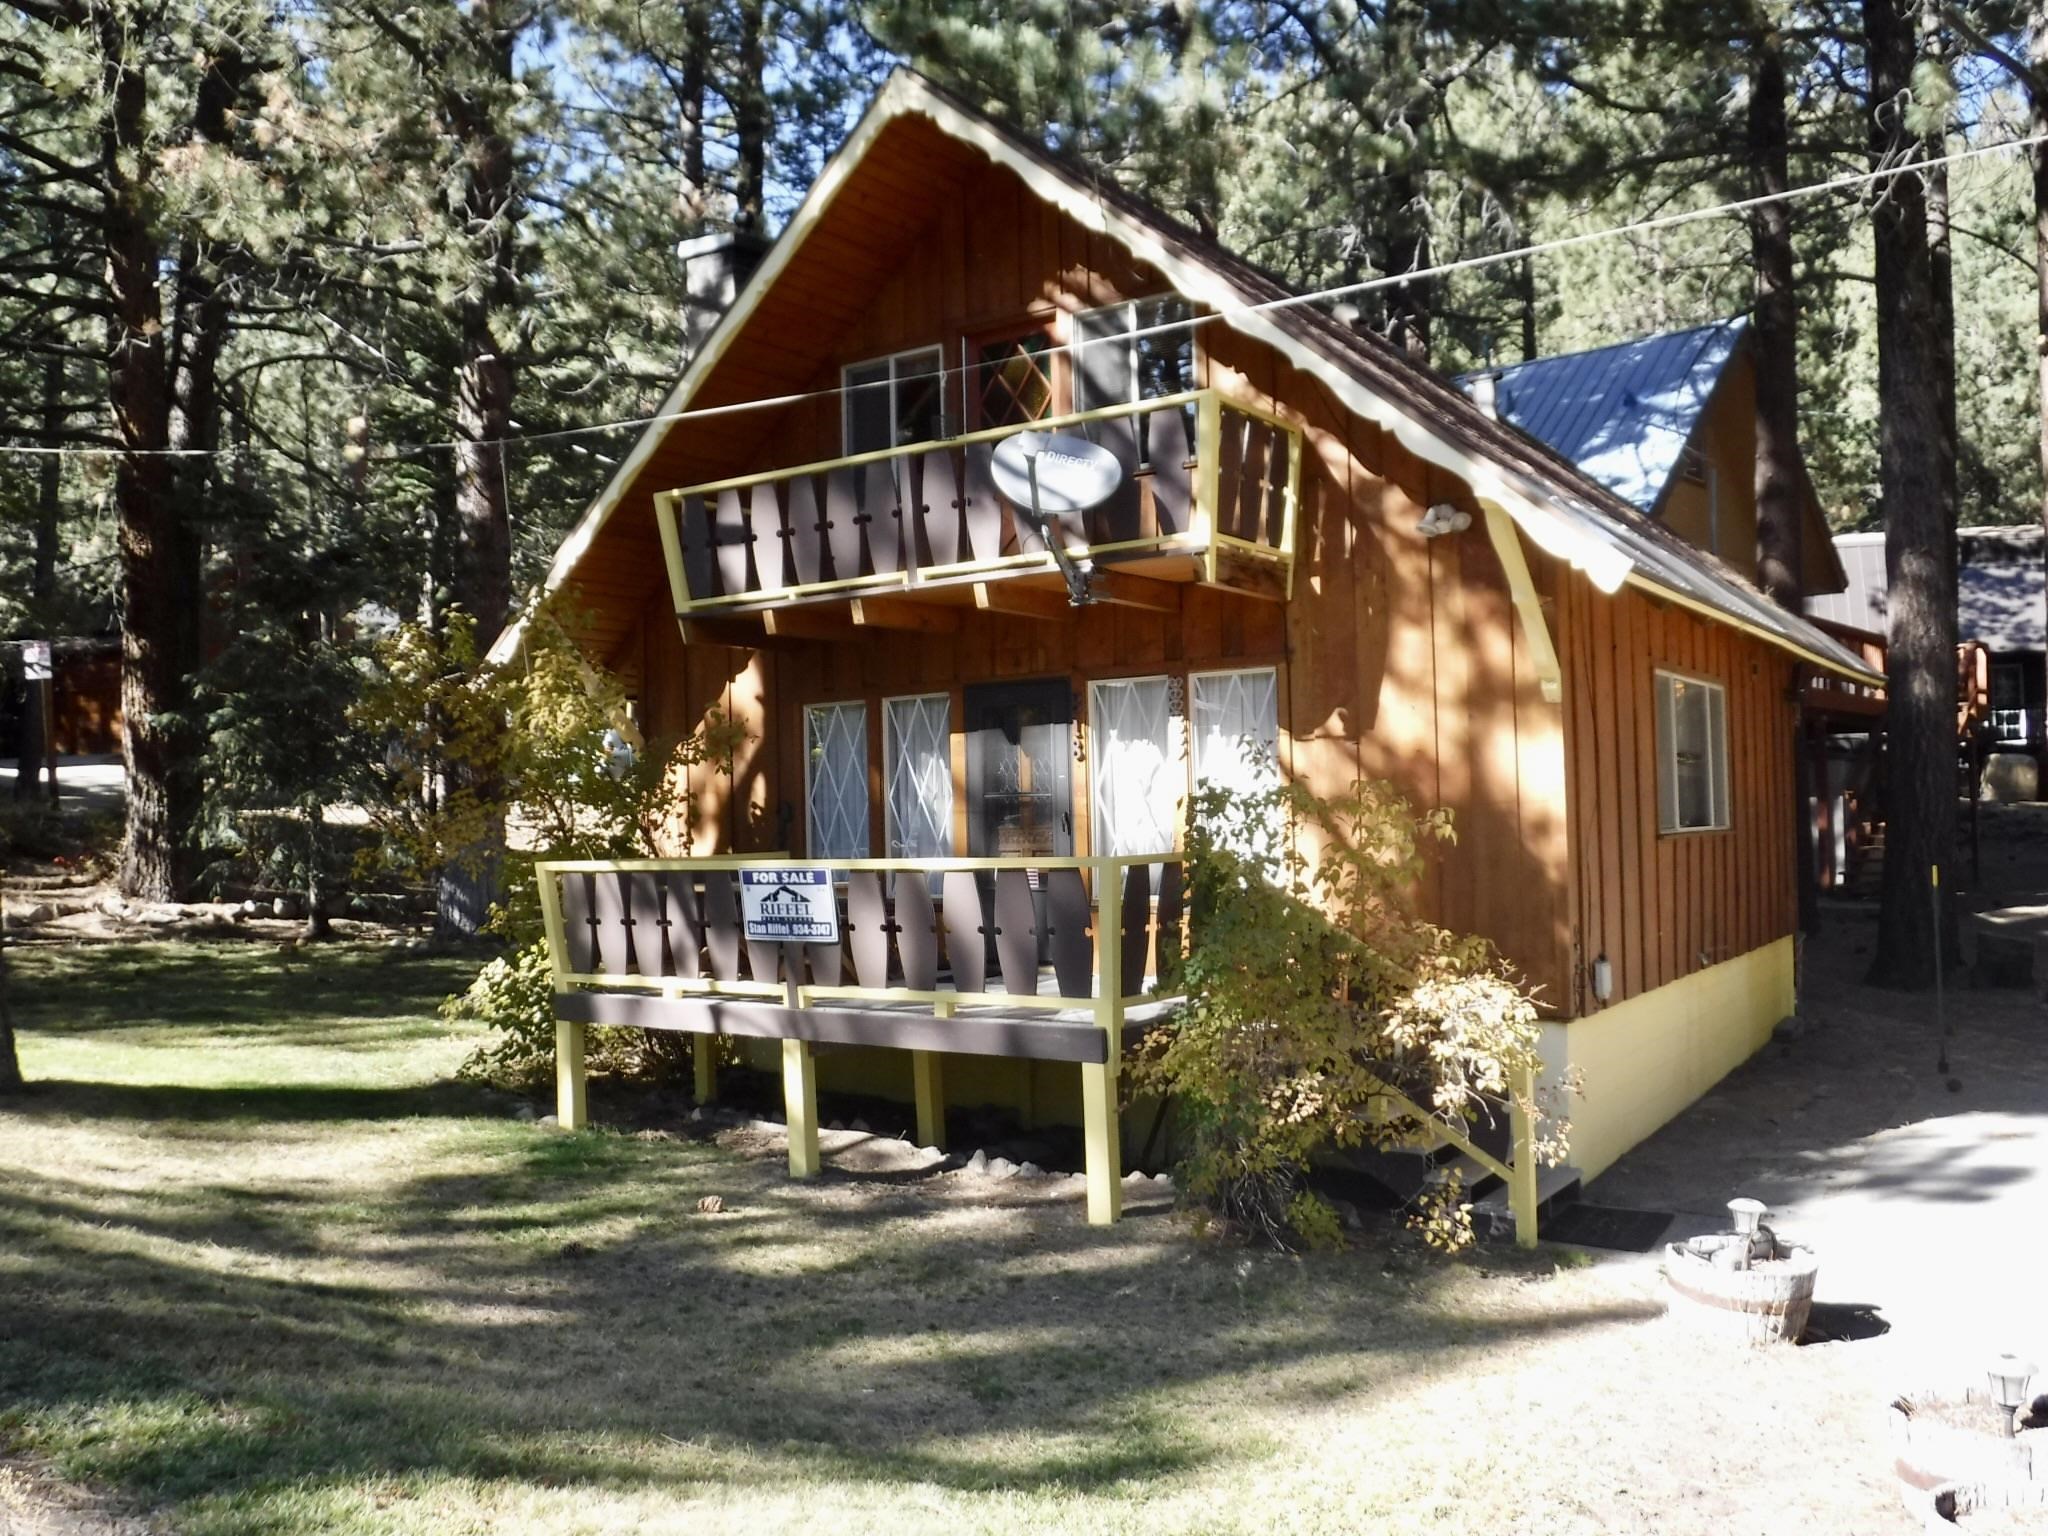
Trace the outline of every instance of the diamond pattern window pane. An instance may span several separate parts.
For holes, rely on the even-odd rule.
[[[1190,680],[1194,771],[1198,787],[1221,787],[1235,795],[1258,795],[1280,783],[1277,713],[1277,676],[1273,669],[1196,675]],[[1244,851],[1278,855],[1284,842],[1285,826],[1276,821],[1258,840],[1258,847]]]
[[[870,854],[866,706],[858,702],[807,707],[805,721],[807,772],[808,850],[811,857],[821,859],[865,858]]]
[[[885,700],[884,708],[888,856],[910,858],[951,856],[953,792],[950,745],[950,705],[946,694]]]
[[[1099,855],[1128,855],[1172,852],[1186,779],[1172,711],[1170,679],[1152,677],[1098,682],[1092,685],[1090,762],[1094,851]]]

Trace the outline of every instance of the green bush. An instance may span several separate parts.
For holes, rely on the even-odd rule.
[[[1500,1113],[1538,1063],[1538,1017],[1529,991],[1486,940],[1450,932],[1417,916],[1412,903],[1428,844],[1454,840],[1448,812],[1415,813],[1389,784],[1361,781],[1342,797],[1323,801],[1294,786],[1205,791],[1196,798],[1185,852],[1191,940],[1186,957],[1162,984],[1188,998],[1175,1019],[1149,1035],[1132,1073],[1133,1088],[1170,1098],[1181,1121],[1179,1182],[1186,1198],[1214,1211],[1238,1229],[1284,1246],[1326,1246],[1339,1238],[1335,1212],[1301,1182],[1311,1157],[1325,1146],[1401,1146],[1428,1139],[1431,1120],[1454,1126]],[[1417,1219],[1429,1239],[1450,1247],[1469,1239],[1470,1228],[1454,1189],[1425,1204]],[[1523,1104],[1543,1127],[1540,1155],[1561,1160],[1565,1127],[1534,1101]],[[1290,845],[1311,827],[1323,852],[1312,868]],[[1419,1115],[1388,1096],[1389,1088],[1417,1107]]]

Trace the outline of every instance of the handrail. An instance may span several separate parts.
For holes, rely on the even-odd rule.
[[[971,432],[944,438],[927,439],[886,448],[690,485],[663,493],[670,496],[709,495],[725,490],[736,489],[896,459],[918,457],[931,451],[1002,440],[1027,431],[1048,431],[1197,403],[1217,391],[1210,389],[1188,391]],[[1224,402],[1228,408],[1252,415],[1286,431],[1296,430],[1269,413],[1254,410],[1230,400]]]
[[[785,854],[688,856],[644,859],[539,859],[534,868],[554,873],[650,872],[669,870],[733,871],[757,868],[823,868],[856,872],[897,873],[997,872],[1002,870],[1125,869],[1139,865],[1185,862],[1185,853],[1172,852],[1125,855],[895,858],[808,858]]]

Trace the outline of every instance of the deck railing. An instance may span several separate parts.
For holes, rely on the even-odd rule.
[[[691,1014],[680,1026],[695,1031],[699,1099],[714,1092],[704,1004],[722,1004],[725,1013],[767,1012],[777,1025],[749,1030],[781,1038],[792,1175],[807,1177],[819,1172],[815,1075],[800,1017],[812,1009],[928,1012],[910,1049],[920,1140],[942,1146],[944,1122],[939,1060],[946,1051],[972,1049],[964,1034],[1002,1015],[1041,1014],[1087,1046],[1057,1056],[1081,1071],[1088,1212],[1094,1223],[1115,1221],[1122,1205],[1116,1080],[1129,1008],[1150,1002],[1145,989],[1181,945],[1180,855],[1066,858],[794,861],[783,855],[625,861],[541,860],[536,868],[557,997],[585,991],[650,993]],[[796,867],[832,870],[842,938],[836,943],[749,942],[742,918],[739,873]],[[558,1117],[565,1127],[585,1125],[584,1026],[557,1008]],[[983,1054],[1030,1054],[998,1048]]]
[[[1066,554],[1110,566],[1172,555],[1193,556],[1203,579],[1214,582],[1226,557],[1268,567],[1288,590],[1295,546],[1302,445],[1300,433],[1276,417],[1209,390],[1196,391],[689,486],[654,498],[677,613],[709,615],[814,598],[850,597],[1057,570],[1054,555],[1032,523],[996,491],[990,464],[997,443],[1022,431],[1069,431],[1086,437],[1115,454],[1127,473],[1113,498],[1085,516],[1053,520]]]

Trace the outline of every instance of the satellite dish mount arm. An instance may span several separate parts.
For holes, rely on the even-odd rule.
[[[1026,453],[1025,458],[1030,488],[1030,518],[1035,530],[1051,554],[1067,586],[1070,606],[1083,606],[1092,602],[1090,587],[1093,568],[1092,561],[1077,562],[1065,547],[1059,532],[1040,508],[1036,453]]]

